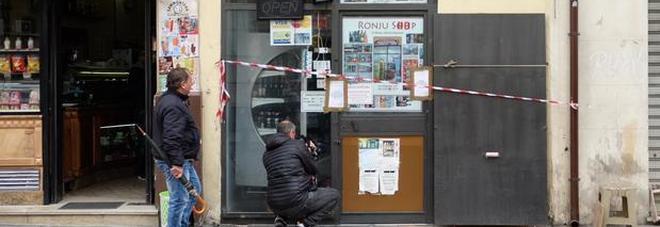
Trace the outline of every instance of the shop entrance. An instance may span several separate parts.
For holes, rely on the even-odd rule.
[[[434,121],[435,225],[477,225],[485,223],[497,225],[521,225],[548,224],[547,211],[547,121],[545,104],[487,97],[437,92],[434,98]],[[437,43],[435,49],[434,85],[518,96],[545,98],[546,84],[544,15],[436,15],[434,24]],[[440,66],[452,60],[459,63],[450,68]]]
[[[58,164],[49,169],[55,173],[59,173],[57,185],[58,195],[51,202],[123,202],[127,204],[143,204],[151,199],[151,175],[152,163],[150,154],[145,152],[145,142],[134,128],[100,129],[101,126],[132,123],[148,128],[152,89],[150,79],[146,76],[152,66],[149,53],[149,11],[150,3],[139,1],[100,0],[83,2],[63,0],[57,2],[54,7],[55,12],[53,44],[55,93],[58,97],[54,103],[58,116],[54,120],[59,122],[57,129],[61,143],[56,150]]]

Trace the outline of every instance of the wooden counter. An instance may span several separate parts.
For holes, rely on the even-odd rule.
[[[126,158],[119,160],[103,153],[103,147],[101,139],[102,133],[101,126],[121,124],[133,123],[133,113],[132,109],[113,106],[108,108],[98,107],[91,108],[87,107],[67,107],[64,109],[63,130],[63,148],[62,152],[63,158],[63,181],[66,183],[84,177],[97,171],[109,168],[118,167],[121,161],[125,161],[125,164],[131,161],[133,157]],[[129,153],[134,151],[127,148],[123,152]],[[123,130],[130,130],[129,127]],[[84,184],[94,183],[88,182]]]
[[[42,167],[43,163],[42,154],[42,122],[41,115],[7,115],[5,116],[0,116],[0,154],[0,179],[4,184],[0,185],[0,205],[37,205],[43,203],[43,180]],[[24,180],[16,181],[11,178],[21,177]]]

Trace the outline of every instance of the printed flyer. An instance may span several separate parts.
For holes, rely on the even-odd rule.
[[[359,188],[358,193],[363,194],[367,194],[394,195],[398,189],[399,182],[400,138],[358,138],[359,150]]]
[[[342,73],[350,78],[356,78],[364,80],[387,81],[394,84],[373,83],[371,103],[363,103],[366,99],[358,101],[349,101],[351,111],[361,112],[366,111],[383,111],[416,112],[421,111],[421,102],[411,100],[408,88],[402,85],[408,81],[412,75],[408,75],[409,71],[422,65],[424,56],[424,29],[422,17],[345,17],[343,21],[343,48]],[[349,86],[349,94],[359,92],[351,92],[351,88],[360,88],[356,86]],[[351,82],[355,83],[370,83],[368,82]]]
[[[271,20],[270,25],[270,40],[272,46],[289,46],[298,45],[307,46],[311,45],[312,33],[312,15],[307,15],[301,20]]]

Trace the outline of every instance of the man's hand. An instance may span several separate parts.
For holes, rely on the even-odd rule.
[[[170,170],[172,175],[176,178],[178,179],[179,178],[183,175],[183,168],[180,166],[173,165]]]
[[[317,148],[314,142],[310,139],[307,145],[308,145],[309,150],[313,153],[316,152]]]

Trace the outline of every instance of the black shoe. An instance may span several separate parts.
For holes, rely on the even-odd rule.
[[[287,227],[287,223],[282,217],[278,216],[277,215],[274,222],[274,226],[277,227]]]

